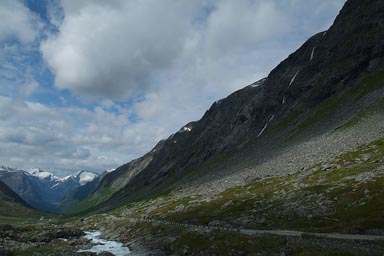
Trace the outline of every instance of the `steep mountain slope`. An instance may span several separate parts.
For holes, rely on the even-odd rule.
[[[382,106],[384,91],[384,2],[379,0],[350,0],[346,4],[329,30],[315,35],[275,68],[266,78],[242,89],[219,101],[214,103],[199,121],[189,123],[167,139],[159,142],[151,152],[118,168],[92,184],[96,188],[81,192],[85,199],[75,209],[79,211],[87,209],[110,209],[133,201],[166,193],[182,186],[186,191],[193,190],[208,194],[270,175],[281,175],[307,167],[313,163],[340,153],[344,150],[375,139],[382,133],[382,125],[374,121],[370,126],[356,126],[364,116],[372,116],[370,110]],[[340,134],[339,130],[346,128],[350,129]]]
[[[93,180],[71,191],[70,193],[66,194],[59,206],[58,211],[63,212],[65,212],[74,207],[84,200],[93,192],[94,192],[101,181],[105,176],[106,175],[111,172],[115,170],[113,169],[111,170],[107,170],[93,179]]]
[[[4,182],[0,181],[0,197],[2,201],[11,202],[27,207],[30,207],[24,200],[7,186]]]
[[[4,182],[0,181],[0,223],[3,218],[31,217],[39,213],[36,211],[28,204],[18,195],[7,186]]]
[[[86,184],[96,178],[98,175],[94,173],[85,171],[80,171],[73,175],[68,176],[64,178],[59,178],[48,172],[38,169],[28,172],[7,167],[0,167],[0,180],[5,183],[22,198],[31,205],[39,209],[49,211],[55,211],[57,207],[67,194],[77,188]]]

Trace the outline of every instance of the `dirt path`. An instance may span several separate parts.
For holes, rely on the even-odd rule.
[[[221,227],[217,226],[218,227],[212,227],[200,225],[195,225],[183,223],[163,221],[157,220],[146,220],[150,222],[155,222],[163,224],[184,227],[196,230],[206,231],[209,230],[215,230],[232,231],[239,232],[246,235],[254,235],[269,234],[282,236],[286,236],[299,237],[303,235],[312,236],[320,238],[340,239],[349,240],[374,241],[375,240],[384,240],[384,235],[368,235],[352,234],[330,233],[314,233],[292,230],[268,230],[246,229],[241,229]]]
[[[339,239],[354,240],[363,240],[367,241],[380,240],[384,240],[384,236],[372,235],[347,234],[333,233],[311,233],[299,231],[291,230],[264,230],[244,229],[240,229],[240,233],[249,235],[266,234],[270,234],[284,236],[294,236],[296,237],[301,236],[304,234],[310,236],[318,237],[323,238]]]

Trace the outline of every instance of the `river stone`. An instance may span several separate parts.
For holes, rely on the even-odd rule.
[[[5,256],[11,256],[12,254],[10,250],[8,248],[0,247],[0,255]]]
[[[113,256],[115,255],[109,252],[104,251],[97,254],[99,256]]]

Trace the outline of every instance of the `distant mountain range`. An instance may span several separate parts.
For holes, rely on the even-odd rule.
[[[4,182],[7,186],[15,192],[30,205],[38,209],[48,211],[56,211],[58,206],[65,197],[67,195],[72,191],[92,181],[98,177],[98,174],[88,171],[83,170],[63,178],[60,178],[49,172],[38,169],[33,169],[29,171],[20,170],[9,167],[2,166],[0,169],[0,180]]]

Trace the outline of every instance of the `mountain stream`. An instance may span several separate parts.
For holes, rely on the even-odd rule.
[[[130,252],[129,248],[124,246],[123,243],[118,242],[114,241],[110,241],[100,238],[101,234],[101,232],[96,230],[97,231],[89,231],[85,232],[86,234],[83,238],[89,239],[92,244],[95,244],[89,249],[80,250],[77,252],[92,252],[96,253],[105,252],[109,252],[116,256],[125,256],[129,254],[130,254]]]

